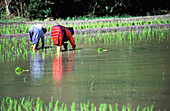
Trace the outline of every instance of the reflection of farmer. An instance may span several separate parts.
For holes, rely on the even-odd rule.
[[[67,43],[65,44],[63,43],[69,40],[72,46],[73,50],[75,50],[76,44],[75,46],[74,40],[72,34],[73,36],[74,32],[73,28],[67,28],[63,26],[59,25],[55,25],[57,26],[53,26],[51,32],[52,37],[53,41],[53,44],[56,45],[57,45],[57,52],[60,52],[61,50],[61,45],[64,45],[65,50],[67,50]]]
[[[52,67],[52,72],[53,72],[53,79],[54,79],[56,85],[57,84],[57,82],[60,82],[62,78],[62,73],[63,73],[62,58],[61,54],[58,54],[56,59],[56,55],[54,54],[54,56],[53,56],[53,67]],[[60,83],[59,84],[60,84]]]
[[[56,85],[60,85],[61,83],[61,82],[64,72],[67,73],[69,73],[73,71],[74,69],[74,54],[76,53],[72,53],[71,56],[71,62],[70,60],[70,56],[68,59],[70,62],[62,62],[66,60],[67,60],[67,58],[61,57],[63,56],[59,53],[56,58],[56,55],[53,56],[53,68],[52,66],[53,78],[54,82]]]
[[[39,42],[40,37],[42,41],[42,49],[44,46],[45,39],[44,35],[46,32],[47,31],[46,28],[43,28],[43,25],[38,24],[36,25],[32,25],[29,30],[29,36],[31,43],[32,41],[33,46],[32,50],[33,49],[34,52],[36,48],[37,49]]]
[[[44,72],[43,73],[44,69],[44,65],[45,61],[41,58],[40,58],[38,54],[35,53],[33,59],[30,58],[30,69],[31,77],[33,81],[40,80]]]

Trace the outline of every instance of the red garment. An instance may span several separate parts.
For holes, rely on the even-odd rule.
[[[65,27],[58,25],[57,26],[53,26],[51,32],[52,37],[53,41],[54,46],[55,45],[57,45],[61,46],[63,41],[67,42],[69,40],[71,44],[73,49],[74,49],[76,45],[75,46],[74,40],[70,31]]]
[[[63,39],[65,40],[63,41],[68,41],[69,40],[71,44],[73,49],[74,49],[76,45],[75,46],[74,40],[72,36],[72,33],[66,28],[64,28],[65,35]]]
[[[62,44],[63,37],[62,28],[61,30],[60,26],[55,26],[53,27],[52,28],[51,33],[53,41],[53,45],[59,44],[57,45],[61,46]]]

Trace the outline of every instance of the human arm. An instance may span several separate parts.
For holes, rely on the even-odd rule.
[[[72,46],[73,50],[75,50],[76,44],[75,45],[74,40],[72,36],[71,36],[69,40]]]
[[[76,45],[75,45],[73,37],[71,32],[66,28],[65,27],[66,38],[65,36],[65,41],[69,40],[72,46],[73,50],[75,50]]]

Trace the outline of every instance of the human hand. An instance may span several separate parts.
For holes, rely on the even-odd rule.
[[[74,45],[73,50],[75,50],[76,45]]]

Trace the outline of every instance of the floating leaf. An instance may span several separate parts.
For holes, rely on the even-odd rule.
[[[16,70],[15,71],[17,75],[19,75],[23,72],[26,71],[30,71],[28,70],[23,70],[22,68],[18,67],[14,69]]]

